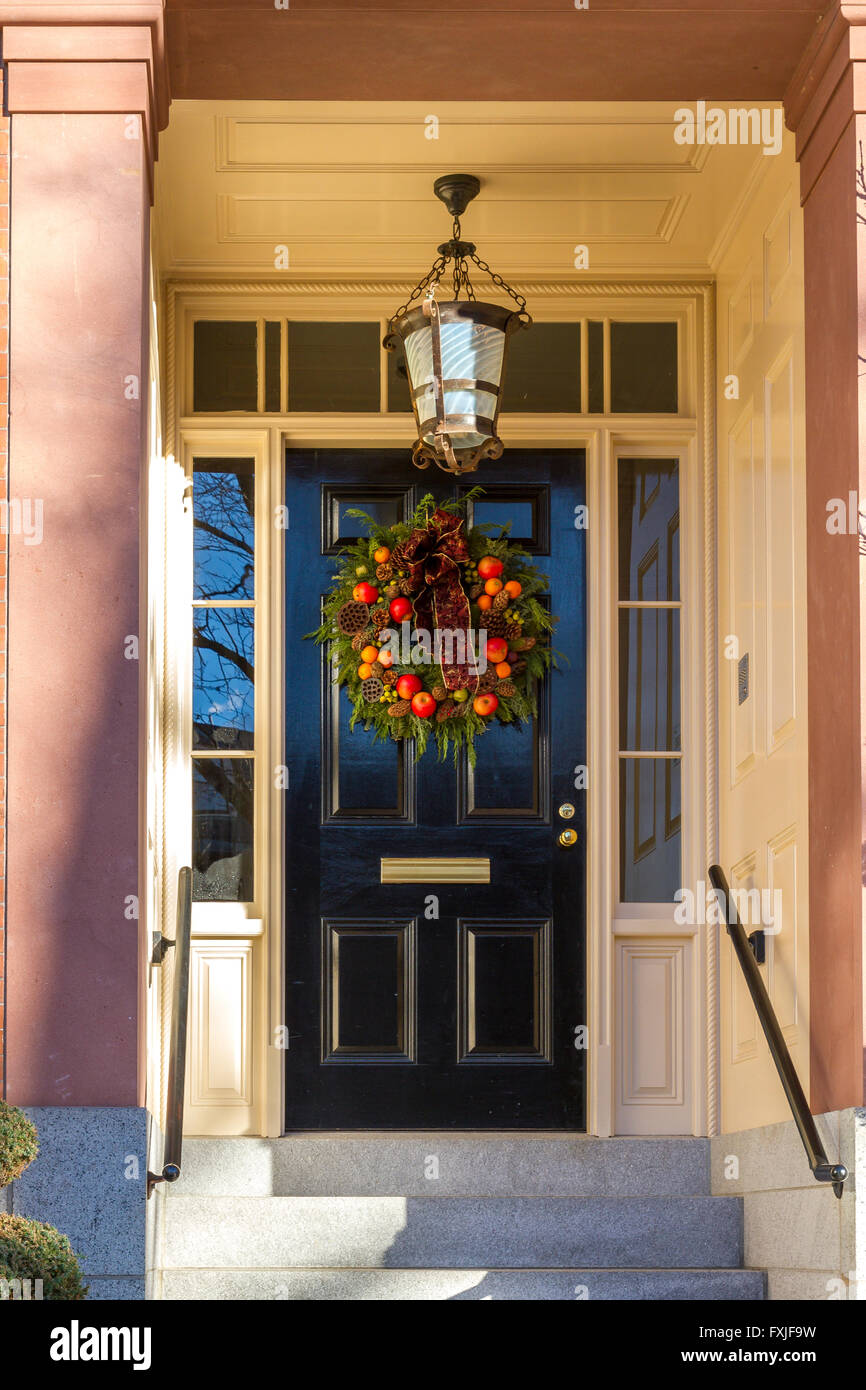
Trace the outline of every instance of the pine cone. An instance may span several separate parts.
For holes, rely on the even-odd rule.
[[[510,605],[512,597],[503,590],[494,597],[492,608],[493,612],[498,613],[504,612]]]
[[[363,681],[361,687],[364,700],[368,703],[373,704],[378,702],[383,694],[384,688],[381,680],[374,676],[371,676]]]
[[[527,663],[525,659],[520,659],[513,664],[512,669],[512,674],[518,674],[527,669]]]
[[[385,670],[381,678],[385,687],[388,688],[395,686],[399,678],[397,672],[390,668]]]
[[[409,579],[405,577],[399,581],[399,588],[400,594],[407,597],[411,597],[413,592]]]
[[[366,643],[366,640],[363,632],[359,632],[352,638],[351,647],[358,653]]]
[[[479,677],[479,693],[487,693],[494,690],[498,682],[498,678],[494,670],[488,670]]]
[[[438,702],[446,701],[448,697],[448,691],[444,686],[438,685],[432,689],[433,698]]]
[[[480,621],[480,626],[486,629],[489,637],[505,637],[507,624],[501,614],[495,614],[491,612],[484,613]]]
[[[495,688],[497,695],[504,697],[513,697],[516,693],[516,687],[508,680],[499,680]]]
[[[436,722],[441,723],[453,715],[457,707],[455,702],[450,700],[446,700],[440,704],[436,712]]]
[[[484,591],[484,587],[483,583],[476,583],[471,586],[469,590],[469,598],[473,600],[478,598]]]
[[[388,610],[383,606],[378,606],[372,610],[371,619],[374,627],[377,631],[387,626],[390,621]]]
[[[384,674],[385,669],[378,660],[371,664],[371,677],[373,677],[381,680]]]
[[[400,590],[399,583],[391,582],[384,591],[384,596],[390,600],[400,595]]]
[[[411,702],[407,700],[398,700],[389,706],[388,712],[389,718],[394,719],[399,718],[407,714],[411,711]]]
[[[522,652],[531,650],[536,644],[536,638],[531,636],[518,637],[513,640],[513,647],[515,651]]]
[[[382,582],[387,582],[391,580],[394,572],[393,565],[389,562],[380,563],[376,568],[376,578]]]
[[[354,635],[362,630],[368,624],[370,611],[368,605],[354,600],[344,603],[337,613],[336,620],[338,628],[347,635]]]
[[[462,717],[469,713],[471,706],[470,701],[466,701],[461,703],[456,703],[450,717]]]
[[[521,625],[511,623],[506,626],[504,636],[513,642],[520,638],[522,631]]]

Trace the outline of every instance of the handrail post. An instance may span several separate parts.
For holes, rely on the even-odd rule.
[[[726,927],[756,1010],[814,1177],[820,1182],[832,1182],[836,1198],[841,1198],[848,1171],[843,1163],[830,1164],[780,1025],[735,905],[732,900],[726,876],[719,865],[712,865],[709,870],[710,882],[722,901]]]
[[[167,1085],[166,1116],[162,1173],[147,1172],[147,1197],[151,1195],[155,1185],[160,1182],[174,1182],[181,1176],[188,1013],[192,894],[192,869],[184,866],[178,873],[177,910],[170,1036]]]

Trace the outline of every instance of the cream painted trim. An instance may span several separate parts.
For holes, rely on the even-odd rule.
[[[613,700],[599,698],[608,688],[616,650],[613,557],[614,458],[617,449],[682,456],[689,479],[682,574],[688,586],[689,634],[683,667],[694,672],[689,708],[691,847],[683,865],[684,882],[704,875],[716,834],[715,709],[715,561],[713,521],[715,510],[713,286],[706,281],[656,282],[549,282],[527,289],[553,301],[535,312],[537,319],[625,314],[632,317],[676,316],[681,326],[681,403],[686,413],[677,417],[513,416],[502,421],[506,446],[586,448],[589,517],[587,568],[590,583],[588,756],[590,768],[587,859],[587,942],[589,1053],[587,1131],[601,1136],[613,1133],[616,1029],[614,915],[616,907],[616,800],[608,794],[617,732]],[[185,387],[177,374],[178,350],[191,317],[215,307],[225,318],[281,314],[283,298],[293,310],[322,317],[381,316],[398,304],[402,283],[170,282],[166,290],[166,435],[181,442],[185,462],[195,453],[255,452],[262,473],[260,497],[269,517],[283,497],[285,447],[345,445],[376,447],[412,442],[408,415],[300,416],[180,416]],[[243,1126],[227,1131],[225,1108],[215,1132],[278,1134],[283,1133],[284,1053],[270,1042],[284,1019],[283,874],[283,797],[270,786],[261,824],[270,846],[268,879],[258,884],[255,922],[265,927],[256,941],[251,930],[244,937],[253,947],[258,998],[269,1002],[255,1014],[257,1074],[254,1103]],[[716,1124],[716,968],[700,935],[659,918],[654,908],[642,922],[623,913],[616,928],[625,940],[647,935],[698,952],[687,1028],[695,1059],[691,1131],[700,1135]],[[268,752],[256,750],[259,765],[271,767],[282,744],[283,674],[283,548],[266,524],[267,571],[261,570],[256,604],[267,607],[265,656],[266,690],[257,693],[257,719],[261,720],[259,699],[267,700],[270,722]],[[263,620],[257,611],[257,643]]]

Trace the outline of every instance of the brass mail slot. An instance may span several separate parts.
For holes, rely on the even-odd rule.
[[[381,884],[393,884],[490,883],[490,858],[455,857],[408,857],[404,858],[381,858]]]

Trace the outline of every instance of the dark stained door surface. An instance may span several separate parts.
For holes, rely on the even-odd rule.
[[[585,759],[585,530],[575,527],[575,508],[584,503],[583,451],[513,451],[456,485],[443,474],[418,473],[404,450],[305,450],[287,452],[286,761],[289,771],[287,814],[287,1129],[337,1128],[583,1129],[585,1051],[575,1046],[575,1030],[585,1024],[585,792],[575,789],[575,770]],[[360,529],[345,512],[358,506],[387,524],[409,516],[425,491],[444,499],[477,483],[486,489],[469,521],[506,521],[551,579],[551,606],[560,619],[552,641],[561,661],[540,689],[539,717],[531,727],[491,724],[478,743],[477,767],[438,761],[433,746],[416,765],[409,748],[349,727],[349,697],[331,684],[324,652],[303,636],[316,627],[338,549]],[[489,857],[490,884],[381,884],[382,857]],[[560,848],[557,836],[566,827],[578,831],[576,848]],[[577,808],[570,821],[558,815],[563,802]]]

